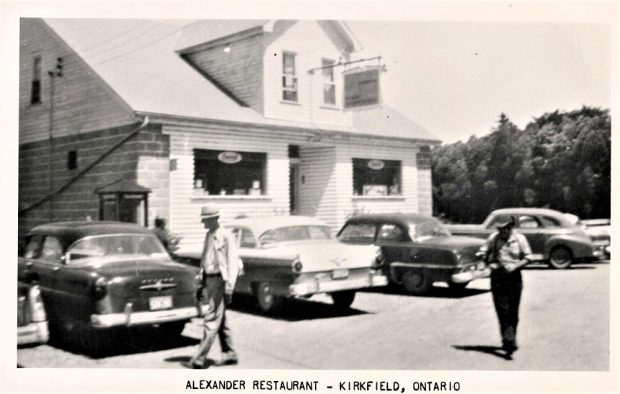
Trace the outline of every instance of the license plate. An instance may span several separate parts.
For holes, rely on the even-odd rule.
[[[332,271],[332,279],[343,279],[348,277],[349,273],[350,272],[346,269],[339,269]]]
[[[150,310],[155,310],[168,309],[172,307],[172,296],[159,296],[157,297],[150,297],[149,300],[149,304]]]

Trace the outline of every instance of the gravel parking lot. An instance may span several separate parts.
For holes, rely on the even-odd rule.
[[[503,358],[497,349],[500,341],[488,280],[478,280],[459,293],[438,284],[427,297],[409,296],[397,289],[386,288],[358,293],[351,309],[339,309],[331,305],[330,297],[320,296],[307,300],[293,300],[276,316],[262,316],[249,298],[237,298],[229,316],[240,360],[239,365],[218,368],[262,369],[457,370],[580,371],[606,371],[609,367],[610,318],[610,278],[609,261],[576,266],[566,270],[551,270],[544,267],[529,267],[524,270],[524,288],[518,337],[520,349],[510,361]],[[180,362],[191,356],[197,342],[189,339],[163,337],[158,329],[143,328],[129,330],[114,338],[106,355],[95,357],[55,342],[41,346],[18,348],[17,363],[23,367],[46,368],[50,367],[73,368],[181,368]],[[211,354],[215,360],[220,356],[216,345]]]

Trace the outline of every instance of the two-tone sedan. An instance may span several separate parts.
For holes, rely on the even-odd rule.
[[[462,289],[477,276],[480,260],[476,254],[484,242],[476,238],[452,236],[442,223],[432,217],[419,214],[395,214],[363,214],[350,217],[338,233],[338,239],[343,242],[354,244],[375,245],[380,246],[382,255],[385,260],[385,270],[391,283],[402,285],[409,293],[417,295],[427,293],[435,282],[446,282],[451,288]]]
[[[18,281],[40,287],[49,320],[51,333],[72,334],[88,339],[84,346],[96,348],[96,331],[110,328],[171,323],[175,329],[182,329],[182,324],[200,313],[196,297],[197,281],[197,270],[173,261],[158,239],[150,230],[134,224],[114,222],[84,222],[53,223],[35,227],[27,236],[24,250],[18,260]]]
[[[269,312],[279,306],[286,297],[308,297],[321,293],[329,293],[335,305],[342,307],[348,307],[353,303],[356,291],[360,289],[387,285],[387,279],[379,269],[382,262],[378,248],[370,246],[356,246],[344,244],[333,238],[329,227],[318,219],[300,216],[275,216],[239,219],[225,223],[225,227],[234,233],[238,242],[240,256],[244,266],[244,273],[238,280],[234,292],[255,295],[259,308],[264,312]],[[182,261],[198,267],[202,250],[186,250],[176,253]]]

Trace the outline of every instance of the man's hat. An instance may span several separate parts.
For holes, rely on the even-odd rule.
[[[506,228],[508,227],[512,227],[515,225],[515,221],[513,216],[510,216],[506,217],[502,217],[497,221],[495,222],[494,226],[498,229]]]
[[[212,206],[207,205],[202,207],[201,212],[201,219],[205,219],[219,217],[219,210],[213,206]]]

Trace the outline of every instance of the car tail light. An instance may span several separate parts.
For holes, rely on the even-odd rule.
[[[40,290],[38,286],[34,286],[29,290],[30,305],[32,313],[32,322],[42,322],[46,320],[46,314]]]
[[[293,272],[298,273],[299,273],[302,271],[303,267],[303,265],[299,259],[298,257],[292,264],[292,268]]]
[[[374,268],[378,268],[384,265],[385,261],[385,259],[381,251],[381,249],[377,249],[374,261],[373,262],[373,266]]]
[[[95,293],[95,297],[99,298],[103,298],[107,293],[107,288],[108,282],[106,278],[102,277],[101,277],[96,280],[95,285],[94,291]]]

